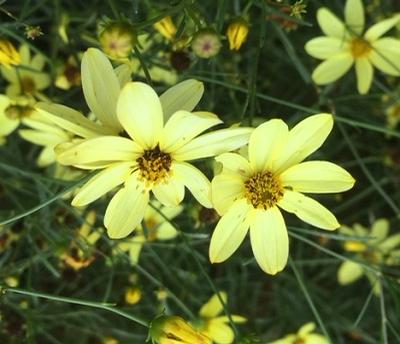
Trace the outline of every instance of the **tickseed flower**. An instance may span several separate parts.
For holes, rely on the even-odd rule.
[[[234,342],[235,336],[233,331],[229,325],[229,320],[227,316],[218,314],[223,313],[223,307],[217,295],[215,294],[200,308],[199,315],[200,319],[194,324],[195,328],[213,341],[213,343],[220,344],[230,344]],[[247,319],[238,315],[232,315],[233,322],[238,323],[243,323],[247,321]],[[227,295],[224,291],[219,293],[225,304],[227,303]]]
[[[21,61],[21,57],[19,53],[18,53],[13,45],[10,41],[2,39],[0,39],[0,64],[3,65],[8,68],[12,65],[19,65]]]
[[[249,30],[249,26],[247,21],[244,19],[240,17],[241,18],[237,18],[230,23],[227,29],[226,35],[227,35],[229,43],[229,46],[230,50],[239,50],[242,45],[246,40],[248,35]]]
[[[347,0],[345,7],[345,24],[326,8],[318,9],[317,18],[319,25],[326,36],[317,37],[309,41],[305,47],[307,53],[316,58],[324,60],[313,72],[312,77],[315,83],[322,85],[332,83],[341,77],[355,64],[357,80],[357,87],[360,94],[364,94],[369,91],[373,78],[373,66],[385,73],[394,76],[400,76],[400,40],[393,37],[380,38],[400,21],[400,14],[396,15],[392,18],[383,20],[369,28],[364,34],[364,8],[361,0]]]
[[[158,240],[169,240],[177,236],[177,232],[173,225],[164,218],[172,220],[182,212],[183,208],[182,206],[170,207],[164,207],[158,202],[154,201],[151,206],[146,209],[142,223],[136,229],[135,237],[128,238],[120,242],[114,249],[114,253],[125,252],[129,252],[130,261],[132,265],[136,265],[138,263],[141,250],[143,246],[146,242],[150,242]]]
[[[208,337],[194,329],[191,325],[183,319],[177,316],[168,316],[162,315],[153,320],[150,325],[149,333],[149,337],[153,343],[162,344],[211,344],[212,342]]]
[[[154,24],[154,28],[163,36],[168,40],[173,40],[176,34],[177,30],[177,29],[171,17],[167,16],[162,19]]]
[[[332,115],[326,114],[318,114],[306,118],[289,131],[287,126],[281,119],[272,119],[257,127],[250,136],[248,148],[249,159],[235,153],[225,153],[215,159],[223,165],[223,171],[212,180],[212,200],[215,208],[222,217],[216,227],[211,239],[209,254],[212,263],[223,262],[233,254],[245,237],[250,226],[250,236],[253,252],[259,265],[266,273],[275,274],[285,267],[288,256],[288,234],[280,209],[293,213],[302,220],[314,226],[328,230],[338,229],[339,224],[334,215],[317,201],[302,194],[305,193],[335,193],[350,189],[355,182],[351,175],[342,168],[327,161],[302,161],[321,146],[332,129],[333,123]]]
[[[353,254],[353,257],[360,261],[363,261],[378,268],[385,265],[400,265],[400,233],[389,236],[389,224],[388,220],[381,218],[374,222],[370,230],[359,224],[355,224],[352,228],[344,226],[340,228],[340,233],[355,237],[359,237],[363,241],[349,240],[344,242],[344,250]],[[358,280],[365,275],[369,280],[374,289],[376,295],[380,295],[380,285],[377,281],[377,277],[372,271],[365,269],[362,265],[352,261],[345,261],[340,266],[338,272],[338,280],[341,285],[348,285]]]
[[[194,54],[201,58],[207,59],[212,57],[218,54],[222,46],[219,36],[216,31],[210,28],[204,28],[206,29],[201,29],[194,34],[191,44],[191,47]]]
[[[322,335],[314,332],[316,327],[315,323],[309,322],[300,327],[297,333],[293,334],[288,334],[284,338],[274,341],[268,343],[270,344],[329,344],[329,341]]]
[[[74,56],[70,56],[58,69],[57,76],[55,82],[55,86],[61,89],[66,90],[70,89],[72,87],[81,85],[81,74],[76,60]]]
[[[130,287],[125,290],[125,292],[124,299],[126,304],[132,305],[136,304],[141,300],[142,296],[142,292],[140,287],[136,286],[134,287]]]
[[[72,205],[80,207],[89,204],[117,186],[124,184],[123,188],[116,193],[107,207],[104,220],[110,238],[123,238],[133,231],[142,220],[149,202],[150,190],[164,206],[176,206],[183,200],[185,185],[204,207],[212,207],[210,199],[210,184],[207,178],[196,168],[187,161],[208,157],[238,148],[245,145],[251,132],[250,128],[223,129],[199,136],[204,131],[223,122],[215,115],[208,112],[191,112],[184,110],[177,110],[164,124],[163,109],[160,99],[151,87],[141,82],[128,82],[119,95],[117,106],[117,116],[126,133],[126,137],[108,135],[89,139],[57,149],[57,160],[62,164],[87,169],[104,169],[89,180],[80,190],[73,200]]]
[[[43,69],[45,65],[45,60],[44,56],[40,54],[35,54],[32,58],[28,46],[23,44],[19,49],[19,54],[21,58],[20,63],[16,66],[12,66],[8,68],[1,66],[1,72],[4,78],[10,83],[6,89],[6,95],[9,97],[14,98],[21,95],[41,99],[47,99],[40,91],[46,89],[50,84],[50,78],[48,74],[43,72]]]

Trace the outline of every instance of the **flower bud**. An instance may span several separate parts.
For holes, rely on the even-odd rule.
[[[154,24],[154,28],[162,35],[166,38],[166,39],[171,40],[175,37],[177,30],[177,29],[170,16],[167,16],[162,19]]]
[[[222,45],[219,36],[213,29],[207,28],[205,29],[201,29],[195,33],[192,40],[191,45],[194,54],[201,58],[210,58],[218,54]]]
[[[12,44],[12,43],[7,40],[0,39],[0,64],[5,65],[7,68],[11,65],[16,65],[20,64],[21,60],[21,59],[20,55]]]
[[[228,38],[230,51],[231,50],[239,50],[242,45],[246,40],[248,35],[249,30],[249,26],[247,22],[247,21],[242,18],[238,18],[234,20],[233,20],[228,27],[227,30],[226,34]]]

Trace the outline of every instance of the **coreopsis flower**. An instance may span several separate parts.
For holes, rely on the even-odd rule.
[[[191,47],[194,54],[199,57],[207,59],[212,57],[218,54],[222,46],[218,33],[214,30],[210,28],[204,28],[206,29],[201,29],[195,33],[192,39],[191,43]]]
[[[242,45],[246,40],[248,35],[249,30],[249,26],[247,21],[244,19],[240,17],[241,18],[237,18],[230,23],[227,29],[226,34],[228,38],[230,51],[231,50],[239,50]]]
[[[64,90],[68,90],[72,87],[81,85],[81,74],[76,60],[74,56],[71,56],[58,68],[57,75],[55,82],[55,86],[59,88]]]
[[[7,40],[1,39],[0,40],[0,64],[3,65],[8,68],[12,65],[19,65],[21,62],[21,57],[11,42]]]
[[[289,130],[286,124],[280,119],[272,119],[257,127],[250,136],[248,148],[248,159],[236,153],[225,153],[215,159],[223,165],[223,171],[212,180],[212,200],[215,208],[222,217],[216,227],[211,239],[209,254],[212,263],[223,262],[233,254],[244,239],[250,226],[250,237],[252,249],[259,266],[268,274],[275,274],[283,269],[287,263],[289,245],[286,226],[280,209],[292,213],[305,222],[322,229],[333,230],[339,227],[339,223],[331,212],[317,201],[302,194],[305,193],[336,193],[350,189],[355,182],[349,173],[339,166],[327,161],[302,161],[321,146],[332,129],[333,123],[332,115],[327,114],[319,114],[308,117]]]
[[[375,221],[370,230],[359,224],[355,224],[352,228],[344,226],[340,228],[340,233],[355,237],[359,237],[361,241],[349,240],[344,242],[344,250],[352,254],[358,260],[374,266],[379,269],[381,266],[400,265],[400,233],[389,236],[389,224],[388,220],[382,218]],[[376,275],[371,271],[364,268],[361,264],[348,260],[341,264],[338,271],[338,280],[341,285],[348,285],[358,280],[365,275],[370,281],[374,289],[375,294],[379,294],[381,289],[380,285],[377,281]]]
[[[322,335],[315,332],[316,325],[312,322],[309,322],[300,327],[297,333],[293,334],[287,334],[284,338],[267,343],[270,344],[324,344],[328,344],[330,343],[326,337]]]
[[[163,316],[158,317],[151,322],[149,330],[149,337],[153,343],[162,344],[211,344],[212,342],[208,337],[196,330],[187,322],[183,318],[176,316]]]
[[[173,40],[177,32],[177,29],[171,17],[167,16],[162,19],[154,24],[154,28],[163,36],[168,40]]]
[[[47,99],[41,91],[42,91],[50,85],[50,77],[47,73],[43,72],[45,65],[45,60],[44,56],[40,54],[36,54],[32,57],[28,46],[24,44],[19,47],[19,54],[21,58],[20,63],[16,66],[12,66],[8,68],[1,66],[1,74],[9,83],[6,89],[6,95],[9,97],[14,98],[19,96],[32,97],[36,99]]]
[[[200,319],[194,324],[195,328],[212,340],[213,343],[220,344],[229,344],[234,343],[235,335],[232,329],[229,325],[229,318],[224,315],[220,315],[223,311],[223,306],[220,300],[215,293],[200,309],[199,314]],[[232,321],[236,323],[243,323],[247,321],[247,319],[238,315],[232,315]],[[227,294],[224,292],[219,292],[220,296],[226,305],[227,302]]]
[[[396,15],[392,18],[384,20],[372,26],[364,34],[364,8],[361,0],[347,0],[345,7],[345,24],[326,8],[320,8],[317,13],[317,18],[319,25],[326,36],[317,37],[309,41],[305,46],[307,53],[316,58],[324,60],[313,72],[312,77],[315,83],[322,85],[332,83],[344,75],[354,63],[357,79],[357,87],[360,94],[364,94],[369,91],[373,78],[374,67],[387,74],[394,76],[400,76],[400,40],[393,37],[381,37],[400,22],[400,14]]]
[[[120,252],[128,252],[131,264],[135,266],[138,262],[143,245],[147,242],[152,242],[158,240],[169,240],[176,237],[178,233],[173,225],[165,219],[172,220],[182,212],[183,208],[182,206],[170,207],[164,207],[158,202],[152,202],[152,206],[147,207],[142,223],[136,228],[136,232],[134,236],[118,243],[118,244],[114,249],[114,253],[118,254]]]
[[[132,287],[130,287],[125,290],[125,292],[124,299],[126,304],[132,305],[136,304],[141,300],[142,296],[142,292],[140,287],[136,286]]]

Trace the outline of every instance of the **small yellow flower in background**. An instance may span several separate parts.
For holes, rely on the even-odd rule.
[[[361,0],[347,0],[345,7],[345,24],[326,8],[320,8],[317,13],[317,18],[319,25],[326,36],[317,37],[309,41],[305,46],[307,53],[316,58],[324,60],[313,72],[312,77],[316,84],[323,85],[331,83],[343,76],[355,63],[357,81],[357,87],[360,94],[364,94],[369,91],[373,78],[373,66],[387,74],[394,76],[400,76],[400,40],[393,37],[380,38],[400,21],[400,14],[396,15],[392,18],[383,20],[369,28],[364,34],[364,8]]]
[[[102,338],[102,344],[119,344],[119,341],[113,337],[109,336]]]
[[[235,153],[225,153],[215,159],[223,165],[223,171],[212,179],[212,200],[215,208],[222,217],[216,227],[211,239],[209,254],[212,263],[223,262],[233,254],[244,239],[250,227],[250,239],[255,258],[262,270],[269,274],[275,274],[283,269],[287,263],[289,245],[286,227],[280,208],[295,215],[305,222],[322,229],[333,230],[340,226],[334,215],[326,208],[314,199],[307,197],[302,193],[336,193],[351,189],[355,182],[351,175],[338,165],[325,161],[302,161],[319,148],[328,136],[333,126],[333,117],[328,114],[318,114],[306,118],[289,131],[288,127],[281,119],[272,119],[257,127],[250,136],[248,148],[249,159]]]
[[[329,344],[330,342],[322,335],[314,332],[316,327],[315,323],[309,322],[304,325],[299,329],[297,333],[293,334],[289,334],[283,338],[275,341],[270,342],[267,344]]]
[[[137,287],[130,287],[125,290],[125,296],[124,294],[125,303],[132,305],[136,304],[141,300],[142,294],[141,288],[136,286]]]
[[[24,44],[19,47],[19,54],[21,58],[20,63],[16,66],[8,68],[1,66],[1,75],[10,83],[6,89],[6,95],[11,98],[14,98],[22,95],[28,97],[32,97],[36,99],[47,99],[41,91],[50,86],[50,77],[47,73],[43,72],[45,65],[45,60],[44,56],[40,54],[36,54],[32,57],[28,46]]]
[[[150,325],[149,333],[149,337],[153,343],[162,344],[212,344],[211,340],[208,337],[194,329],[190,324],[180,317],[176,316],[168,316],[162,315],[153,320]]]
[[[59,89],[67,90],[74,86],[81,86],[81,74],[76,60],[74,56],[70,56],[58,69],[55,84]]]
[[[392,129],[396,128],[397,126],[400,122],[400,102],[397,102],[392,105],[388,107],[385,111],[387,122],[388,127]]]
[[[168,40],[173,40],[175,37],[177,30],[177,29],[171,17],[167,16],[162,19],[154,24],[154,28],[163,36]]]
[[[388,220],[382,218],[375,221],[370,230],[356,223],[352,228],[344,226],[340,228],[340,233],[355,237],[359,237],[364,241],[358,241],[352,240],[344,242],[344,250],[350,253],[354,254],[354,258],[377,267],[385,265],[400,265],[400,233],[394,234],[388,237],[389,228],[389,224]],[[348,285],[358,280],[365,275],[369,280],[374,289],[374,294],[379,295],[381,289],[379,283],[377,283],[377,276],[371,271],[366,269],[361,265],[352,261],[345,261],[340,266],[338,272],[338,280],[341,285]],[[367,237],[371,238],[366,240]]]
[[[232,50],[239,50],[244,42],[246,41],[248,35],[249,29],[249,25],[247,21],[243,18],[239,17],[241,18],[237,18],[230,23],[227,29],[226,35],[227,35],[229,43],[229,48]]]
[[[21,62],[21,57],[19,53],[10,41],[2,39],[0,39],[0,64],[3,65],[8,68],[12,65],[19,65]]]
[[[207,59],[212,57],[218,54],[222,46],[218,33],[214,30],[210,28],[204,28],[206,29],[201,29],[195,33],[192,39],[191,43],[191,47],[194,54],[199,57]]]
[[[223,306],[220,300],[215,293],[201,308],[199,312],[200,320],[193,325],[206,336],[211,339],[213,343],[220,344],[230,344],[234,342],[235,336],[233,330],[229,325],[229,321],[228,317],[224,315],[220,315],[223,311]],[[233,322],[238,323],[243,323],[247,321],[247,319],[238,315],[232,315]],[[227,304],[227,294],[224,292],[219,292],[220,295],[225,304]]]
[[[132,265],[136,265],[139,260],[141,249],[146,242],[150,242],[158,240],[169,240],[177,236],[177,232],[173,225],[164,218],[164,215],[168,220],[172,220],[182,212],[183,208],[182,206],[168,207],[163,207],[158,201],[153,201],[151,206],[147,207],[143,219],[142,224],[137,227],[134,237],[121,241],[114,249],[114,253],[118,254],[120,252],[128,252],[130,259]]]
[[[12,287],[18,287],[19,283],[19,278],[15,276],[9,276],[7,277],[6,277],[4,281],[7,286]]]

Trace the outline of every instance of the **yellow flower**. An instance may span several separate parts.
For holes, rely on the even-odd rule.
[[[324,85],[335,81],[342,76],[355,64],[358,91],[362,94],[368,93],[373,79],[373,66],[385,73],[395,76],[400,76],[400,40],[393,37],[380,38],[400,21],[400,14],[396,15],[392,18],[384,20],[370,27],[364,34],[364,8],[361,0],[347,0],[345,7],[345,24],[326,8],[318,9],[317,18],[319,25],[326,36],[317,37],[309,41],[305,47],[307,53],[316,58],[324,60],[313,72],[312,77],[317,84]]]
[[[211,340],[203,334],[197,331],[188,324],[185,320],[180,317],[176,316],[161,316],[151,321],[149,332],[149,336],[153,342],[160,344],[212,344]]]
[[[214,342],[218,344],[230,344],[234,342],[235,336],[233,331],[229,325],[229,320],[227,316],[223,315],[224,316],[218,315],[223,311],[223,307],[217,295],[215,294],[202,306],[199,312],[199,315],[201,319],[197,326],[195,326],[199,331],[208,337]],[[232,315],[232,320],[236,323],[242,323],[247,321],[247,319],[238,315]],[[219,292],[220,295],[225,304],[227,303],[227,294],[224,292]]]
[[[125,294],[125,303],[132,305],[136,304],[137,303],[141,300],[142,294],[141,289],[138,287],[130,287],[126,289]]]
[[[20,55],[16,50],[12,43],[7,40],[1,39],[0,40],[0,63],[8,68],[12,65],[18,65],[21,63],[21,59]]]
[[[313,322],[309,322],[304,325],[300,328],[296,334],[290,334],[281,339],[267,343],[270,344],[329,344],[329,342],[322,334],[314,333],[316,326]]]
[[[340,233],[355,237],[366,238],[370,237],[370,239],[363,241],[350,240],[344,242],[344,249],[348,252],[355,253],[355,258],[378,267],[382,265],[400,265],[400,233],[388,236],[389,228],[389,224],[388,220],[382,218],[375,221],[370,230],[356,223],[352,228],[344,226],[340,228]],[[380,294],[380,284],[376,282],[377,278],[371,271],[364,269],[362,265],[349,260],[342,263],[339,268],[338,273],[338,280],[341,285],[348,285],[358,280],[364,275],[369,279],[376,295]]]
[[[294,214],[303,221],[320,228],[330,230],[338,228],[339,224],[333,214],[317,201],[302,194],[304,193],[335,193],[350,189],[355,181],[343,168],[326,161],[302,161],[321,146],[332,129],[333,123],[332,115],[327,114],[318,114],[304,119],[289,131],[287,126],[282,120],[276,119],[269,120],[255,129],[251,135],[248,147],[249,160],[235,153],[225,153],[215,159],[223,165],[223,171],[212,180],[212,200],[215,208],[222,217],[216,227],[211,239],[209,254],[212,263],[223,262],[234,253],[246,235],[250,226],[250,236],[253,252],[259,265],[266,273],[275,274],[285,267],[288,256],[288,236],[284,220],[279,208]]]
[[[227,35],[231,51],[232,50],[239,50],[242,45],[246,40],[248,35],[249,30],[249,26],[247,22],[247,21],[242,18],[238,18],[233,21],[230,24],[227,29],[226,35]]]
[[[396,127],[400,122],[400,102],[396,102],[396,103],[387,108],[385,112],[388,126],[392,129],[396,128]]]
[[[171,16],[167,16],[162,19],[154,24],[154,28],[162,35],[166,38],[166,39],[171,40],[175,37],[177,30],[177,29],[173,22]]]
[[[21,60],[18,66],[14,66],[10,68],[1,67],[1,72],[3,76],[10,84],[6,89],[6,96],[13,98],[22,95],[42,99],[46,99],[46,97],[40,92],[50,85],[50,78],[48,74],[43,72],[42,71],[45,65],[45,58],[40,54],[36,54],[31,58],[29,47],[26,45],[22,45],[19,49],[19,55],[21,56]]]
[[[74,86],[81,86],[81,75],[78,67],[77,62],[74,56],[70,56],[67,61],[64,62],[58,69],[58,74],[55,81],[55,86],[63,90],[67,90]]]
[[[122,241],[114,248],[114,253],[118,254],[120,251],[129,252],[130,261],[132,265],[136,265],[138,263],[141,250],[146,241],[165,240],[169,240],[177,236],[177,232],[173,225],[164,218],[161,214],[163,214],[167,219],[171,220],[177,216],[182,212],[183,208],[182,206],[170,207],[164,207],[158,202],[154,201],[151,206],[146,209],[142,223],[142,225],[139,225],[136,230],[135,236]]]

